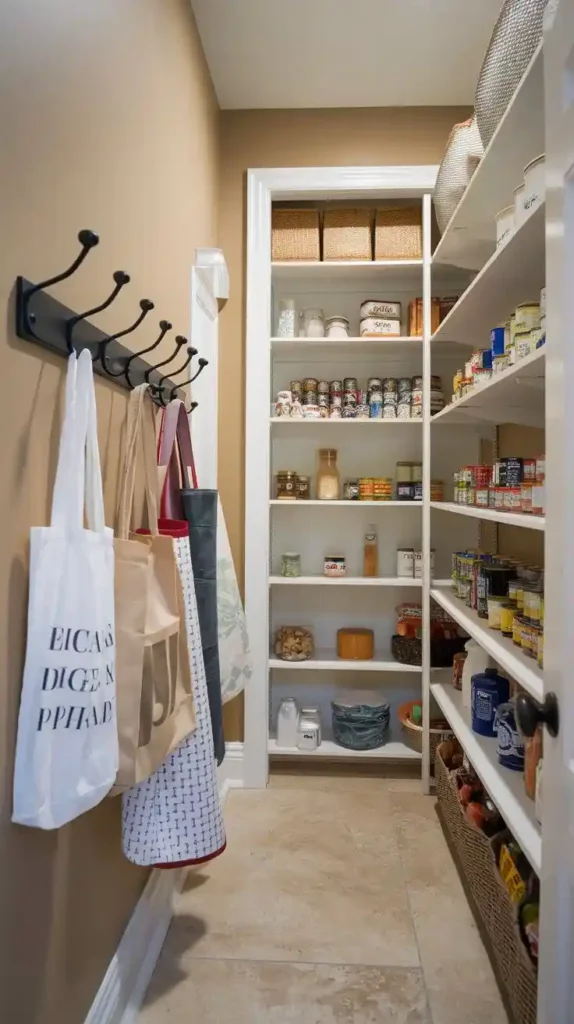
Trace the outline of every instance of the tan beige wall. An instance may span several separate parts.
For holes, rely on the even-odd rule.
[[[451,126],[468,115],[468,109],[457,107],[436,108],[377,108],[345,110],[227,111],[221,114],[220,243],[224,250],[231,276],[231,296],[221,318],[219,453],[220,487],[238,573],[243,575],[244,487],[244,360],[246,170],[257,167],[340,166],[440,163]],[[226,729],[228,738],[240,738],[242,729],[242,703],[240,698],[226,708]]]
[[[43,833],[9,824],[14,743],[25,637],[28,526],[46,523],[57,448],[64,361],[16,338],[12,329],[12,287],[19,272],[36,281],[62,269],[76,253],[76,232],[84,226],[100,231],[101,243],[76,278],[57,292],[80,310],[108,294],[113,269],[129,270],[133,282],[101,322],[107,329],[124,327],[136,318],[138,298],[148,296],[157,302],[149,327],[133,338],[138,349],[151,342],[159,318],[169,318],[177,331],[186,334],[189,322],[189,279],[195,246],[216,244],[217,108],[187,0],[8,0],[0,6],[0,81],[2,134],[0,188],[0,287],[3,310],[2,355],[0,514],[1,555],[0,632],[2,728],[0,734],[0,1018],[8,1024],[81,1024],[144,885],[147,873],[128,864],[120,851],[120,803],[111,800],[57,833]],[[125,392],[96,381],[108,521],[113,519],[120,431],[126,407]]]

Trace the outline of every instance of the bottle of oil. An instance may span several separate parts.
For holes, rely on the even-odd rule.
[[[366,529],[364,541],[364,562],[363,575],[366,577],[376,577],[378,574],[378,543],[376,527],[374,524],[369,524]]]

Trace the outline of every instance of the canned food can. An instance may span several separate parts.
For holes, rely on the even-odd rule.
[[[317,400],[318,396],[316,391],[303,391],[302,402],[303,406],[313,405],[317,405]]]
[[[330,390],[331,394],[336,393],[341,393],[343,390],[343,384],[342,380],[332,380],[330,383]]]
[[[368,391],[370,392],[374,391],[378,392],[382,392],[383,388],[383,383],[382,379],[373,377],[368,379],[367,386]]]
[[[383,410],[382,403],[377,401],[371,401],[369,407],[369,413],[371,419],[381,419],[383,416]]]
[[[413,548],[399,548],[397,551],[397,577],[412,578],[414,575],[414,561],[415,553]]]
[[[333,408],[338,407],[336,408],[341,408],[343,400],[342,392],[331,392],[330,397],[331,407]]]
[[[319,394],[329,394],[330,388],[330,383],[325,380],[319,380],[317,390]]]
[[[365,420],[370,418],[370,408],[368,404],[358,404],[356,407],[356,418]]]
[[[422,390],[423,386],[423,377],[418,375],[412,377],[411,381],[412,389],[417,389]]]
[[[359,485],[359,500],[373,500],[374,488],[374,482],[373,478],[364,477],[359,479],[358,483]]]
[[[383,380],[383,393],[393,392],[397,392],[397,379],[390,377]]]
[[[317,392],[318,388],[318,380],[314,378],[308,378],[303,381],[303,391],[306,392],[312,391],[313,392]]]
[[[351,419],[356,418],[356,405],[345,405],[342,409],[342,419]]]
[[[385,420],[393,420],[397,419],[397,407],[394,405],[384,405],[383,408],[382,418]]]
[[[343,385],[346,392],[351,391],[356,391],[358,387],[358,383],[357,378],[348,377],[344,379]]]
[[[329,412],[329,419],[342,419],[342,410],[340,406],[332,405]]]
[[[400,404],[397,408],[397,419],[402,420],[411,420],[411,403],[409,402],[404,404]]]
[[[359,496],[359,482],[356,480],[349,480],[344,483],[343,492],[344,498],[347,500],[358,500]]]
[[[411,378],[404,377],[397,380],[397,388],[399,395],[406,392],[411,393],[412,387]]]

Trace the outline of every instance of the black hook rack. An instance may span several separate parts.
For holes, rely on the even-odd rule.
[[[181,384],[167,374],[160,376],[158,369],[165,367],[175,358],[187,339],[180,335],[176,336],[176,347],[172,354],[157,365],[147,362],[143,357],[155,349],[173,325],[167,320],[160,321],[160,334],[152,344],[135,353],[119,344],[118,340],[135,331],[154,307],[154,303],[148,299],[140,300],[140,314],[132,325],[114,334],[107,334],[92,324],[88,319],[112,305],[122,288],[131,281],[126,271],[114,271],[114,288],[104,301],[84,312],[78,313],[59,302],[45,290],[71,277],[85,261],[90,251],[99,244],[99,237],[95,232],[85,229],[79,232],[80,252],[66,270],[36,284],[21,276],[16,281],[16,333],[20,338],[33,342],[67,358],[74,349],[79,352],[85,348],[89,348],[94,365],[94,372],[128,390],[144,382],[149,383],[157,399],[165,406],[167,396],[185,398],[181,389],[191,381]],[[188,357],[184,365],[171,373],[175,378],[186,369],[197,350],[188,347]],[[200,372],[205,361],[199,359]]]

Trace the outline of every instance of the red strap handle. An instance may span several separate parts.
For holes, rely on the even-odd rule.
[[[179,400],[172,400],[163,413],[158,441],[158,465],[160,469],[160,482],[164,476],[161,497],[161,517],[171,519],[184,519],[181,503],[181,488],[198,487],[188,416],[183,402]]]

